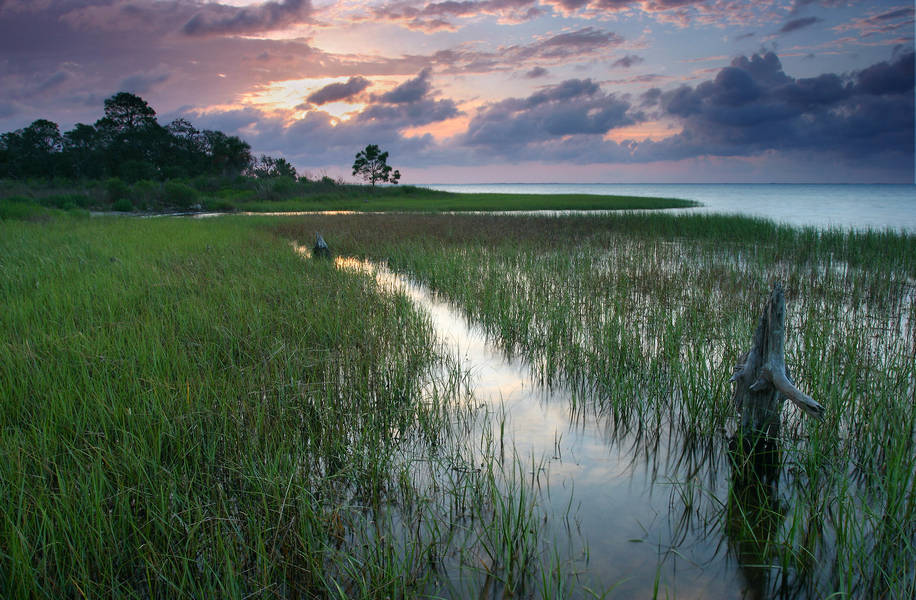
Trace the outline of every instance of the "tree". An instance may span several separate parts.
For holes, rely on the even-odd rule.
[[[274,158],[263,154],[258,161],[254,161],[250,169],[250,174],[261,179],[267,178],[286,177],[296,179],[297,173],[295,168],[283,158]]]
[[[220,131],[204,130],[203,134],[205,141],[205,146],[210,159],[210,166],[209,171],[215,174],[220,174],[224,176],[234,176],[240,174],[251,166],[252,160],[249,144],[235,136],[229,136]]]
[[[102,166],[98,159],[99,149],[97,139],[97,132],[93,126],[81,123],[77,123],[74,128],[63,135],[63,160],[69,175],[78,178],[90,176],[99,177],[102,171]]]
[[[5,151],[7,164],[4,170],[7,176],[16,177],[49,177],[54,176],[59,152],[62,146],[62,137],[56,123],[43,119],[38,119],[25,128],[16,131],[3,134],[0,138],[0,145]]]
[[[104,107],[105,117],[101,120],[116,131],[122,133],[129,131],[158,125],[155,110],[144,100],[138,96],[127,92],[120,92],[104,101]]]
[[[375,186],[376,182],[389,182],[393,184],[397,184],[401,174],[396,169],[392,174],[392,167],[387,164],[388,152],[381,152],[378,145],[370,144],[363,150],[356,154],[355,161],[352,168],[352,173],[354,176],[358,175]]]

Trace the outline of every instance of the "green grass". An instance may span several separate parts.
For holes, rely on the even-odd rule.
[[[320,196],[274,202],[252,202],[238,208],[258,212],[328,211],[377,212],[469,212],[554,210],[558,211],[625,210],[679,208],[698,206],[695,202],[670,198],[664,198],[578,194],[549,194],[446,193],[420,188],[389,188],[374,190],[366,188],[350,197]]]
[[[537,553],[521,568],[496,564],[484,571],[476,559],[487,548],[512,555],[512,543],[542,549],[532,492],[511,479],[514,463],[485,458],[486,470],[455,471],[456,465],[480,465],[479,450],[464,423],[475,415],[455,392],[461,377],[443,365],[428,322],[403,295],[380,294],[372,278],[299,257],[285,240],[268,234],[259,218],[208,220],[94,218],[0,223],[0,580],[1,597],[352,597],[417,596],[446,586],[459,596],[490,575],[520,590],[520,575],[538,571]]]
[[[579,389],[572,420],[597,419],[599,428],[615,432],[609,442],[655,470],[669,492],[676,540],[717,537],[725,543],[755,590],[764,596],[821,597],[911,597],[916,591],[916,422],[914,395],[916,343],[916,236],[891,232],[797,229],[760,220],[729,217],[627,214],[565,218],[490,216],[370,216],[310,217],[280,227],[281,235],[305,237],[318,230],[338,252],[368,256],[429,285],[484,327],[506,352],[526,356],[545,383]],[[741,476],[741,458],[728,450],[737,422],[729,377],[740,353],[747,349],[766,297],[776,279],[785,283],[788,303],[787,361],[798,384],[828,409],[822,424],[804,419],[790,405],[785,407],[776,482]]]
[[[107,211],[152,213],[195,210],[226,212],[240,211],[253,212],[347,211],[366,212],[449,212],[482,211],[583,210],[622,210],[679,208],[697,206],[695,202],[677,199],[577,194],[458,194],[412,186],[372,186],[348,184],[325,178],[319,181],[295,181],[285,178],[240,178],[228,179],[200,177],[186,180],[157,181],[143,180],[129,184],[118,179],[102,181],[0,181],[0,202],[11,200],[21,203],[31,202],[37,206],[67,210],[77,208]]]
[[[37,222],[17,217],[0,225],[0,597],[341,597],[588,596],[596,579],[608,586],[635,573],[592,574],[550,538],[549,516],[530,477],[541,465],[500,452],[504,416],[483,413],[434,339],[430,323],[403,295],[381,293],[371,277],[296,256],[289,240],[308,244],[319,230],[336,253],[373,258],[425,282],[481,324],[506,351],[527,357],[543,381],[579,390],[569,408],[572,421],[594,420],[608,435],[607,444],[659,476],[676,540],[712,539],[761,596],[912,597],[916,591],[916,414],[914,409],[916,236],[888,232],[797,229],[754,219],[629,213],[555,218],[496,215],[313,215],[295,218],[231,217],[204,220],[107,218],[71,219],[51,207]],[[748,478],[729,449],[735,421],[728,378],[738,354],[746,348],[771,284],[777,278],[786,284],[788,307],[787,361],[799,386],[828,408],[823,423],[806,421],[786,407],[777,482]],[[644,591],[677,589],[660,566],[650,568]],[[691,549],[673,545],[658,560]]]

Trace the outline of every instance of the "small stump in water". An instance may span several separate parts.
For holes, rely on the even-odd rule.
[[[773,584],[770,565],[774,558],[773,536],[778,532],[788,510],[780,501],[778,492],[782,463],[781,451],[777,440],[780,424],[780,414],[784,399],[788,399],[810,416],[821,420],[825,409],[795,386],[785,363],[785,296],[781,284],[776,283],[762,312],[750,350],[740,357],[731,381],[735,382],[734,401],[742,419],[738,433],[730,442],[731,487],[728,495],[725,532],[754,597],[770,596]]]
[[[754,439],[761,437],[774,438],[778,434],[782,402],[787,398],[810,416],[821,419],[824,412],[823,406],[799,390],[791,380],[789,371],[785,363],[785,319],[786,307],[783,289],[781,283],[776,283],[760,318],[751,349],[740,357],[731,380],[736,383],[734,401],[741,415],[741,433]]]
[[[316,241],[314,246],[312,252],[314,258],[331,259],[331,254],[330,249],[320,233],[316,233]]]

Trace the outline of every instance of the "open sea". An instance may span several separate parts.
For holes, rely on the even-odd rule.
[[[549,194],[563,193],[670,197],[700,201],[702,206],[677,212],[738,214],[768,218],[778,222],[801,226],[902,230],[916,233],[916,185],[881,184],[591,184],[429,184],[422,187],[453,192]]]

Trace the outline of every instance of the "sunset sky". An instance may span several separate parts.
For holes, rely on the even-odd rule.
[[[101,116],[104,99],[121,90],[139,94],[155,108],[162,124],[183,116],[200,129],[217,129],[245,138],[256,152],[285,157],[303,173],[348,177],[354,154],[368,143],[380,144],[407,182],[914,182],[914,10],[913,1],[773,0],[449,0],[440,2],[299,0],[202,2],[181,0],[0,0],[0,132],[18,129],[41,117],[54,120],[64,132],[78,122],[92,123]]]

